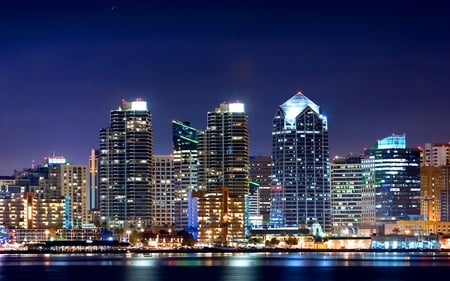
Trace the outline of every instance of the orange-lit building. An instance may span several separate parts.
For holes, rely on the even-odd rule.
[[[228,188],[223,187],[210,191],[202,191],[194,192],[193,197],[198,197],[198,243],[210,245],[212,244],[229,245],[245,242],[245,196],[241,195],[237,195],[230,193]]]

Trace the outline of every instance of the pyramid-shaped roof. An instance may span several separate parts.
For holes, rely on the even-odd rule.
[[[280,106],[283,111],[286,118],[289,119],[294,119],[302,112],[308,107],[309,107],[318,114],[320,114],[319,110],[319,106],[317,105],[304,95],[300,92],[297,93],[297,94],[292,97]]]

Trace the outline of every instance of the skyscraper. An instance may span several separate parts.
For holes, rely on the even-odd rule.
[[[361,160],[359,156],[348,156],[334,159],[331,165],[332,206],[332,212],[333,230],[342,234],[356,234],[357,228],[362,224],[362,201],[364,188],[362,182],[362,173]]]
[[[154,169],[153,173],[154,179],[154,183],[152,195],[152,208],[153,220],[152,225],[156,227],[172,227],[174,224],[174,204],[173,167],[173,155],[153,155]]]
[[[198,147],[197,130],[189,125],[191,123],[184,121],[172,121],[173,136],[173,155],[174,177],[174,205],[175,227],[178,230],[184,230],[191,231],[198,226],[197,225],[194,209],[195,207],[192,198],[192,192],[197,190],[198,153]]]
[[[248,216],[246,212],[246,203],[249,190],[249,148],[248,117],[245,112],[243,103],[222,103],[215,111],[207,113],[207,129],[199,131],[199,156],[198,187],[203,192],[198,193],[199,205],[199,237],[215,237],[211,240],[218,240],[222,243],[227,243],[231,240],[244,242]],[[215,197],[221,205],[216,214],[210,219],[201,219],[208,217],[201,215],[213,210],[200,210],[202,208],[209,208],[213,203]],[[219,201],[218,197],[223,196]]]
[[[378,141],[371,147],[364,152],[364,158],[362,162],[364,166],[370,161],[372,168],[372,176],[375,181],[375,193],[376,219],[377,223],[391,222],[401,220],[418,219],[420,212],[420,153],[419,149],[411,148],[406,148],[406,139],[405,135],[396,135],[394,134]]]
[[[258,214],[262,216],[262,224],[266,226],[269,222],[271,202],[270,192],[271,184],[271,172],[272,160],[270,156],[254,156],[250,158],[250,177],[251,181],[256,183],[258,186],[255,191],[250,190],[250,197],[256,197],[257,206]],[[248,199],[251,201],[251,198]]]
[[[450,161],[450,143],[426,143],[422,151],[422,156],[420,172],[421,176],[420,182],[421,188],[421,205],[421,215],[423,219],[433,221],[450,221],[450,210],[449,206],[450,202],[450,183],[449,179]]]
[[[99,150],[95,149],[91,149],[91,151],[89,159],[89,179],[88,206],[88,210],[97,210],[99,206],[98,202],[99,198],[98,193],[98,164]]]
[[[147,108],[147,102],[140,99],[132,102],[123,101],[121,105],[110,113],[110,127],[100,129],[99,174],[99,202],[101,223],[110,228],[124,228],[144,226],[150,224],[152,219],[151,207],[152,203],[152,193],[151,189],[152,177],[152,150],[153,146],[152,137],[151,114]]]
[[[207,113],[207,128],[199,133],[199,159],[200,163],[198,178],[199,189],[206,190],[218,187],[228,187],[229,193],[236,194],[247,195],[249,191],[249,147],[248,116],[245,112],[243,103],[223,103],[213,111]]]
[[[277,227],[299,227],[303,221],[309,225],[316,221],[326,230],[331,230],[331,205],[330,164],[329,155],[327,118],[321,112],[319,106],[313,102],[300,92],[298,93],[279,106],[273,119],[272,136],[272,203],[270,225]]]

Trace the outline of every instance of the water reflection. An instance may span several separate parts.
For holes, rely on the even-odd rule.
[[[141,267],[159,267],[163,266],[174,267],[217,267],[248,268],[274,266],[291,267],[337,267],[372,266],[390,267],[401,266],[450,266],[450,256],[446,253],[356,253],[350,252],[338,253],[332,252],[330,253],[244,253],[234,254],[228,253],[224,254],[220,253],[160,254],[105,255],[62,255],[0,255],[0,266],[74,266],[118,266]]]
[[[31,275],[34,281],[49,280],[79,281],[94,276],[102,276],[101,280],[150,281],[170,281],[174,280],[199,281],[262,281],[266,280],[275,281],[289,281],[293,280],[310,281],[346,280],[359,275],[361,280],[385,281],[383,280],[418,280],[417,276],[439,275],[450,276],[450,256],[446,253],[306,253],[258,253],[232,254],[193,253],[187,254],[147,254],[111,255],[0,255],[0,280],[30,280]]]

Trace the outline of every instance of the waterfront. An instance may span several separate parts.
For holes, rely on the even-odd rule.
[[[132,253],[110,254],[4,254],[0,255],[0,280],[64,280],[68,281],[87,279],[147,281],[188,280],[219,280],[223,281],[240,280],[250,281],[271,280],[283,281],[298,280],[372,280],[376,281],[395,280],[418,280],[429,276],[442,276],[450,273],[450,253],[428,252],[424,253],[418,252],[391,252],[387,253],[379,252],[304,252],[290,253],[283,252],[277,253],[259,252],[257,253]]]

